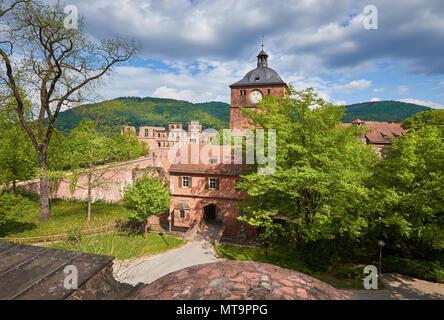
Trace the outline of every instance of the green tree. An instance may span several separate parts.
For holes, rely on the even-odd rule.
[[[241,112],[251,119],[251,123],[262,128],[276,130],[276,169],[273,174],[261,175],[254,170],[237,183],[238,189],[248,193],[243,210],[246,214],[240,219],[252,225],[270,229],[274,228],[273,220],[276,215],[283,217],[288,223],[293,238],[315,241],[321,239],[330,239],[340,235],[355,237],[362,235],[367,226],[366,208],[361,204],[369,201],[368,192],[364,182],[371,174],[371,169],[378,158],[371,148],[363,144],[356,137],[362,134],[362,128],[348,127],[340,127],[340,120],[345,108],[326,102],[315,94],[312,89],[297,91],[290,87],[285,97],[279,98],[269,95],[257,106],[257,110],[242,108]]]
[[[17,123],[2,123],[0,130],[0,182],[5,184],[7,187],[12,184],[13,191],[16,192],[16,185],[17,181],[25,180],[34,178],[38,173],[38,160],[35,151],[30,142],[26,137],[23,128]]]
[[[444,249],[444,132],[439,122],[431,121],[443,113],[433,111],[417,115],[407,121],[409,132],[393,142],[385,160],[377,168],[373,183],[375,209],[378,217],[371,225],[374,233],[380,237],[386,237],[393,246],[401,246],[409,253],[415,244],[424,244],[429,247],[439,250]],[[424,121],[424,114],[429,120]]]
[[[40,221],[48,221],[50,217],[49,197],[48,158],[48,150],[58,116],[62,108],[91,99],[91,95],[100,83],[100,79],[111,72],[116,65],[135,56],[141,45],[134,41],[128,41],[121,39],[111,39],[98,42],[90,40],[83,30],[83,19],[79,19],[78,28],[65,28],[64,23],[66,16],[63,3],[59,2],[53,5],[46,4],[39,0],[17,1],[5,7],[0,2],[0,17],[7,28],[1,28],[0,54],[3,65],[0,78],[0,85],[6,88],[16,101],[16,111],[20,121],[38,155],[40,171]],[[39,105],[36,109],[36,115],[32,122],[25,118],[25,104],[20,92],[20,87],[25,87],[39,98]]]
[[[127,210],[129,219],[139,222],[144,222],[144,235],[146,240],[149,226],[148,220],[150,216],[161,216],[170,206],[170,192],[167,183],[163,182],[162,178],[153,176],[149,176],[146,174],[139,180],[130,185],[126,186],[124,191],[123,206]]]
[[[0,183],[4,183],[8,188],[12,182],[14,193],[16,190],[16,181],[25,180],[33,178],[38,174],[38,160],[35,151],[24,130],[21,126],[15,109],[15,100],[7,96],[4,100],[0,100]],[[26,117],[30,119],[30,110],[31,106],[28,100],[26,102],[26,108],[28,111]]]
[[[114,183],[114,177],[119,173],[119,169],[114,166],[115,163],[140,157],[144,150],[135,136],[129,134],[116,136],[109,138],[99,135],[92,120],[85,118],[80,123],[78,127],[72,131],[68,138],[71,152],[70,159],[71,169],[74,171],[70,177],[71,187],[71,192],[73,192],[78,188],[83,189],[87,191],[87,220],[90,221],[91,214],[92,192],[96,189],[105,189]]]
[[[426,126],[434,126],[440,128],[440,134],[444,137],[444,109],[437,109],[428,111],[420,112],[414,115],[413,117],[406,119],[402,125],[403,128],[410,131],[418,130]]]

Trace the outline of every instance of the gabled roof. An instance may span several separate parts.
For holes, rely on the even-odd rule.
[[[391,139],[400,137],[408,131],[401,127],[402,122],[385,122],[367,121],[363,121],[358,119],[351,123],[345,123],[341,126],[347,126],[358,123],[363,123],[370,130],[365,134],[365,138],[366,138],[370,144],[391,144]],[[363,122],[355,122],[358,120]]]

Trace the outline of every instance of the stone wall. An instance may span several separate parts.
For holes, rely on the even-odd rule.
[[[119,202],[122,198],[122,193],[126,184],[131,184],[133,181],[133,170],[137,168],[141,169],[154,166],[154,157],[143,157],[138,159],[115,165],[107,167],[108,172],[103,177],[110,180],[101,188],[93,189],[92,196],[93,201],[102,200],[113,202]],[[82,200],[87,200],[87,177],[83,175],[79,177],[77,185],[80,185],[73,194],[70,191],[70,183],[68,179],[65,179],[61,181],[57,190],[51,197],[56,198]],[[28,191],[39,193],[39,184],[38,180],[33,180],[33,181],[22,183],[21,187]]]

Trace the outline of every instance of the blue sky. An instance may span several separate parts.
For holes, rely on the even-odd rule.
[[[143,45],[143,51],[137,59],[116,68],[113,76],[100,91],[103,99],[111,99],[120,96],[151,96],[181,99],[193,102],[214,101],[230,102],[230,91],[228,85],[240,79],[250,70],[256,66],[256,56],[260,50],[261,39],[264,35],[265,50],[269,55],[269,65],[279,73],[283,80],[299,88],[314,87],[319,94],[330,101],[340,104],[348,104],[374,100],[397,100],[416,103],[438,108],[444,108],[444,3],[440,0],[375,0],[371,1],[347,0],[340,1],[318,0],[281,1],[225,0],[95,0],[81,0],[69,2],[77,7],[85,22],[85,31],[97,40],[118,35],[139,39]],[[369,30],[364,27],[364,8],[368,5],[375,5],[378,13],[378,29]]]

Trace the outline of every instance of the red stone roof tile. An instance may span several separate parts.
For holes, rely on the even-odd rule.
[[[197,265],[173,272],[158,279],[150,284],[140,288],[134,295],[128,298],[132,300],[223,300],[229,299],[244,300],[334,300],[354,299],[349,293],[336,289],[329,285],[305,274],[273,265],[249,261],[226,261]]]

